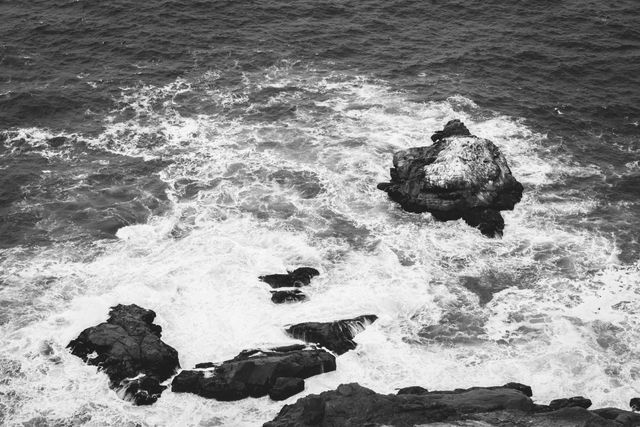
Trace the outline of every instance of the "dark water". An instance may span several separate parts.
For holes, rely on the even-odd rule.
[[[277,325],[302,316],[320,318],[378,312],[382,325],[363,341],[363,353],[342,360],[348,368],[325,382],[312,383],[308,391],[321,391],[350,379],[376,388],[419,383],[442,387],[511,380],[530,382],[545,400],[565,393],[586,394],[599,403],[622,405],[638,387],[637,307],[640,212],[640,2],[633,0],[605,3],[592,1],[394,1],[324,2],[184,1],[0,1],[0,305],[4,351],[0,364],[14,395],[0,394],[5,421],[15,423],[38,418],[98,423],[143,422],[167,425],[177,407],[192,409],[183,424],[227,425],[235,418],[249,425],[272,416],[278,407],[261,401],[222,408],[171,395],[147,412],[123,411],[96,374],[64,353],[64,344],[84,327],[101,320],[109,304],[130,301],[158,310],[166,334],[181,353],[182,366],[237,353],[243,348],[285,339]],[[492,242],[463,226],[399,212],[374,186],[386,176],[393,151],[423,143],[450,118],[462,118],[475,134],[493,139],[505,153],[517,177],[525,186],[525,199],[508,218],[505,239]],[[256,295],[252,280],[260,274],[303,264],[319,265],[325,278],[306,307],[277,311]],[[198,343],[192,324],[241,323]],[[51,402],[67,401],[68,410],[39,408],[31,389],[38,382]],[[63,356],[62,367],[38,359],[38,344],[46,340]],[[418,365],[431,362],[451,373],[447,379],[413,368],[398,368],[399,359]],[[224,321],[200,303],[214,298]],[[227,289],[226,282],[250,286]]]

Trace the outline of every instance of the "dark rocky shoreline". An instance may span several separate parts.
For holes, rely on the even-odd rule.
[[[284,400],[304,390],[306,378],[339,369],[335,358],[357,347],[354,337],[379,318],[374,313],[326,322],[306,322],[283,326],[283,332],[305,344],[245,350],[230,360],[200,363],[190,370],[180,370],[178,352],[161,340],[161,327],[153,323],[155,312],[135,305],[117,305],[110,310],[108,321],[82,331],[68,346],[72,353],[107,374],[111,385],[123,398],[137,405],[148,405],[156,402],[171,379],[171,391],[178,393],[193,393],[205,398],[227,401],[267,396],[276,401]],[[383,395],[355,383],[341,385],[334,390],[304,397],[284,407],[273,420],[265,423],[264,427],[322,426],[411,426],[415,425],[498,426],[640,426],[640,414],[615,408],[590,409],[592,401],[582,396],[555,399],[547,405],[535,404],[531,387],[518,383],[508,383],[502,386],[436,391],[430,391],[422,385],[404,387],[394,395]],[[521,200],[523,187],[512,175],[505,158],[492,142],[473,136],[461,122],[454,120],[432,136],[434,145],[395,152],[390,182],[377,186],[409,212],[430,212],[438,220],[463,219],[489,237],[501,236],[505,225],[499,210],[512,209]],[[257,278],[271,287],[271,301],[277,304],[302,302],[309,299],[300,289],[321,273],[314,268],[301,267],[283,274],[269,274]],[[491,300],[491,293],[469,283],[467,287],[479,294],[481,304]],[[640,409],[640,398],[632,398],[630,404],[634,411]]]
[[[341,385],[335,390],[307,396],[290,405],[285,405],[273,420],[265,423],[263,427],[334,426],[385,426],[406,427],[418,425],[458,426],[559,427],[630,427],[640,425],[640,414],[614,408],[586,409],[587,399],[581,398],[562,399],[556,406],[535,404],[530,397],[530,388],[521,384],[512,383],[497,387],[478,387],[448,391],[427,391],[421,387],[411,387],[410,393],[399,393],[395,395],[382,395],[355,383]]]

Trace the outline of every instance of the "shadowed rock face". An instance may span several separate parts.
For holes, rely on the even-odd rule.
[[[71,341],[68,346],[73,354],[83,359],[86,363],[97,366],[109,376],[113,388],[119,389],[123,392],[125,400],[131,400],[136,404],[141,405],[154,403],[166,387],[159,384],[173,375],[179,364],[177,351],[161,340],[161,327],[152,323],[156,315],[152,310],[147,310],[136,305],[117,305],[111,309],[107,322],[85,329],[76,339]]]
[[[373,323],[378,317],[374,315],[364,315],[352,319],[348,319],[329,322],[310,322],[293,325],[287,329],[287,333],[293,337],[310,343],[314,343],[324,347],[338,354],[339,355],[356,348],[356,343],[352,340],[356,334],[364,330],[367,325]]]
[[[545,427],[637,426],[640,421],[640,414],[609,408],[589,411],[582,407],[569,407],[540,413],[528,395],[530,388],[521,384],[511,383],[501,387],[479,387],[449,391],[429,392],[420,387],[405,388],[400,395],[381,395],[356,383],[341,385],[335,390],[307,396],[290,405],[285,405],[275,419],[264,424],[265,427],[340,426],[391,425],[397,427],[420,425],[479,425]],[[413,390],[416,394],[408,393]]]
[[[208,398],[224,401],[232,401],[250,397],[260,397],[269,394],[275,400],[282,400],[304,389],[304,382],[298,381],[306,378],[336,369],[335,357],[326,351],[313,348],[306,348],[302,344],[265,350],[250,350],[244,351],[234,358],[218,364],[207,363],[196,365],[197,370],[183,370],[172,381],[172,392],[190,392]]]
[[[463,219],[471,226],[479,228],[482,233],[490,237],[501,236],[504,228],[504,220],[500,214],[500,210],[512,210],[521,199],[523,187],[512,175],[505,158],[491,141],[473,136],[459,120],[449,121],[443,131],[438,131],[432,137],[434,144],[426,147],[416,147],[396,152],[393,159],[394,168],[390,170],[391,182],[378,184],[378,188],[387,192],[390,198],[399,203],[404,210],[416,213],[429,212],[438,220],[445,221]]]

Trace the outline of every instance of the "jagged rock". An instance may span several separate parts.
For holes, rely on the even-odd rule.
[[[283,378],[287,379],[296,378],[303,379],[319,374],[336,370],[335,356],[324,350],[295,345],[267,350],[245,350],[234,358],[216,365],[212,364],[199,364],[200,370],[183,370],[172,381],[172,391],[194,393],[204,397],[224,401],[230,401],[242,399],[248,397],[260,397],[274,392],[276,397],[290,397],[285,395],[295,389],[301,391],[300,384],[278,379]]]
[[[286,399],[304,390],[304,380],[300,378],[290,377],[281,377],[277,378],[273,386],[269,391],[269,397],[273,400],[277,401]]]
[[[377,316],[373,315],[364,315],[352,319],[348,319],[329,322],[308,322],[294,325],[286,329],[286,332],[293,337],[310,343],[314,343],[324,347],[334,352],[339,355],[356,348],[356,343],[352,340],[356,334],[364,330],[366,326],[377,320]]]
[[[505,159],[498,148],[491,141],[473,136],[460,121],[454,120],[446,124],[444,130],[436,132],[432,137],[434,144],[426,147],[416,147],[396,152],[393,159],[394,168],[390,170],[391,182],[378,184],[378,188],[387,192],[390,198],[399,203],[404,210],[416,213],[429,212],[438,220],[445,221],[463,219],[471,226],[479,228],[482,233],[490,237],[501,236],[504,228],[504,220],[500,214],[500,210],[512,210],[521,199],[523,187],[513,176]]]
[[[631,407],[633,411],[640,411],[640,398],[637,397],[635,398],[630,399],[630,407]]]
[[[455,119],[450,121],[445,125],[444,129],[440,131],[436,131],[431,137],[431,138],[434,143],[447,138],[454,136],[471,136],[471,134],[467,127],[459,120]]]
[[[276,274],[261,276],[258,279],[267,283],[274,288],[289,287],[299,287],[309,285],[312,278],[320,274],[318,270],[308,267],[302,267],[296,269],[293,271],[286,274]]]
[[[591,411],[581,407],[568,407],[544,413],[536,413],[534,404],[527,394],[531,388],[517,383],[509,383],[510,387],[478,387],[448,391],[410,394],[382,395],[354,383],[341,385],[335,390],[307,396],[290,405],[285,405],[275,419],[264,424],[264,427],[336,426],[374,426],[391,425],[395,427],[435,424],[439,426],[449,425],[464,426],[468,425],[530,427],[615,427],[640,425],[640,415],[612,408],[607,408]]]
[[[335,391],[324,392],[319,395],[312,395],[299,399],[294,405],[286,405],[273,421],[265,423],[264,427],[323,426],[349,426],[378,425],[411,426],[460,418],[461,414],[495,411],[509,409],[527,411],[534,405],[529,398],[514,389],[476,389],[458,393],[442,394],[432,393],[420,395],[411,394],[393,395],[385,395],[379,394],[356,383],[340,385]]]
[[[271,301],[277,304],[305,301],[308,297],[298,289],[293,290],[275,291],[270,292],[272,293]]]
[[[137,404],[150,404],[156,401],[164,388],[159,384],[174,374],[179,365],[178,354],[176,350],[161,340],[161,326],[153,324],[156,314],[152,311],[133,305],[118,305],[110,309],[108,321],[86,329],[67,345],[73,354],[81,358],[88,364],[97,366],[109,376],[113,388],[120,389],[126,400],[131,400]]]
[[[555,410],[567,407],[581,407],[587,409],[592,405],[591,399],[587,399],[581,396],[576,396],[576,397],[557,399],[551,401],[548,406],[553,410]]]

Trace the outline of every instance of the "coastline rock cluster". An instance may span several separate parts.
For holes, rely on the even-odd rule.
[[[531,399],[530,388],[521,384],[513,383],[498,387],[478,387],[448,391],[428,391],[420,387],[413,387],[395,395],[385,395],[377,393],[356,383],[341,385],[335,390],[307,396],[290,405],[286,405],[272,421],[265,423],[263,427],[338,426],[363,426],[367,425],[405,427],[418,425],[497,426],[547,427],[551,426],[566,427],[615,427],[640,425],[640,414],[613,408],[605,408],[588,411],[585,407],[588,399],[580,398],[562,399],[563,405],[556,407],[534,404]]]
[[[171,378],[171,391],[178,393],[192,393],[206,398],[227,401],[267,396],[276,401],[284,400],[304,390],[306,378],[337,370],[336,357],[356,348],[355,336],[379,318],[373,314],[327,322],[305,322],[287,326],[283,332],[306,343],[262,349],[244,350],[228,361],[200,363],[190,370],[180,370],[178,352],[161,340],[161,327],[153,323],[156,313],[133,304],[112,306],[107,321],[86,329],[67,345],[72,353],[107,374],[111,385],[123,398],[137,405],[150,405],[158,399]],[[547,405],[534,404],[531,387],[519,383],[445,391],[431,391],[421,386],[404,387],[394,395],[383,395],[355,383],[339,385],[338,389],[304,397],[293,404],[285,405],[273,420],[265,423],[264,427],[389,425],[396,426],[430,425],[527,426],[640,426],[640,414],[613,408],[590,409],[592,401],[581,396],[553,400]],[[395,152],[390,182],[377,185],[409,212],[430,212],[436,219],[444,221],[461,219],[490,237],[501,236],[505,226],[500,210],[511,210],[521,200],[523,187],[512,175],[505,158],[491,141],[473,136],[460,120],[453,120],[432,136],[433,145]],[[320,271],[309,267],[301,267],[283,274],[264,275],[257,278],[271,287],[271,301],[277,304],[301,302],[308,299],[300,288],[309,285]],[[481,304],[490,301],[496,286],[486,289],[469,280],[465,287],[478,294]],[[640,409],[640,397],[629,402],[634,411]],[[62,146],[66,141],[51,140],[51,146]]]
[[[374,315],[365,315],[354,318],[329,322],[308,322],[290,326],[284,331],[294,338],[323,347],[319,348],[314,345],[300,344],[274,348],[245,350],[232,359],[217,363],[208,362],[197,364],[193,370],[182,370],[171,381],[172,392],[190,392],[206,398],[228,401],[268,395],[274,400],[283,400],[304,390],[304,378],[336,370],[336,357],[332,352],[338,355],[355,348],[354,336],[378,318]],[[96,365],[110,377],[112,387],[125,399],[139,405],[153,404],[167,386],[160,384],[172,377],[180,367],[177,351],[160,340],[161,327],[153,323],[155,313],[135,305],[119,305],[111,308],[108,321],[85,330],[68,345],[72,353],[91,365]],[[279,292],[285,292],[284,300],[291,294],[295,299],[304,294],[295,292],[298,287],[308,285],[313,277],[319,274],[316,269],[303,267],[287,273],[264,276],[258,278],[276,288],[290,287],[294,290],[279,291],[271,298],[280,297]]]
[[[393,166],[390,170],[391,182],[378,184],[378,189],[383,190],[406,211],[416,213],[430,212],[435,219],[442,221],[462,219],[472,227],[476,227],[485,235],[491,237],[502,236],[504,227],[504,220],[499,211],[512,210],[522,197],[523,187],[513,176],[505,158],[495,144],[488,140],[473,136],[463,123],[458,120],[452,120],[446,124],[443,130],[432,135],[433,145],[413,148],[396,152],[393,157]]]

